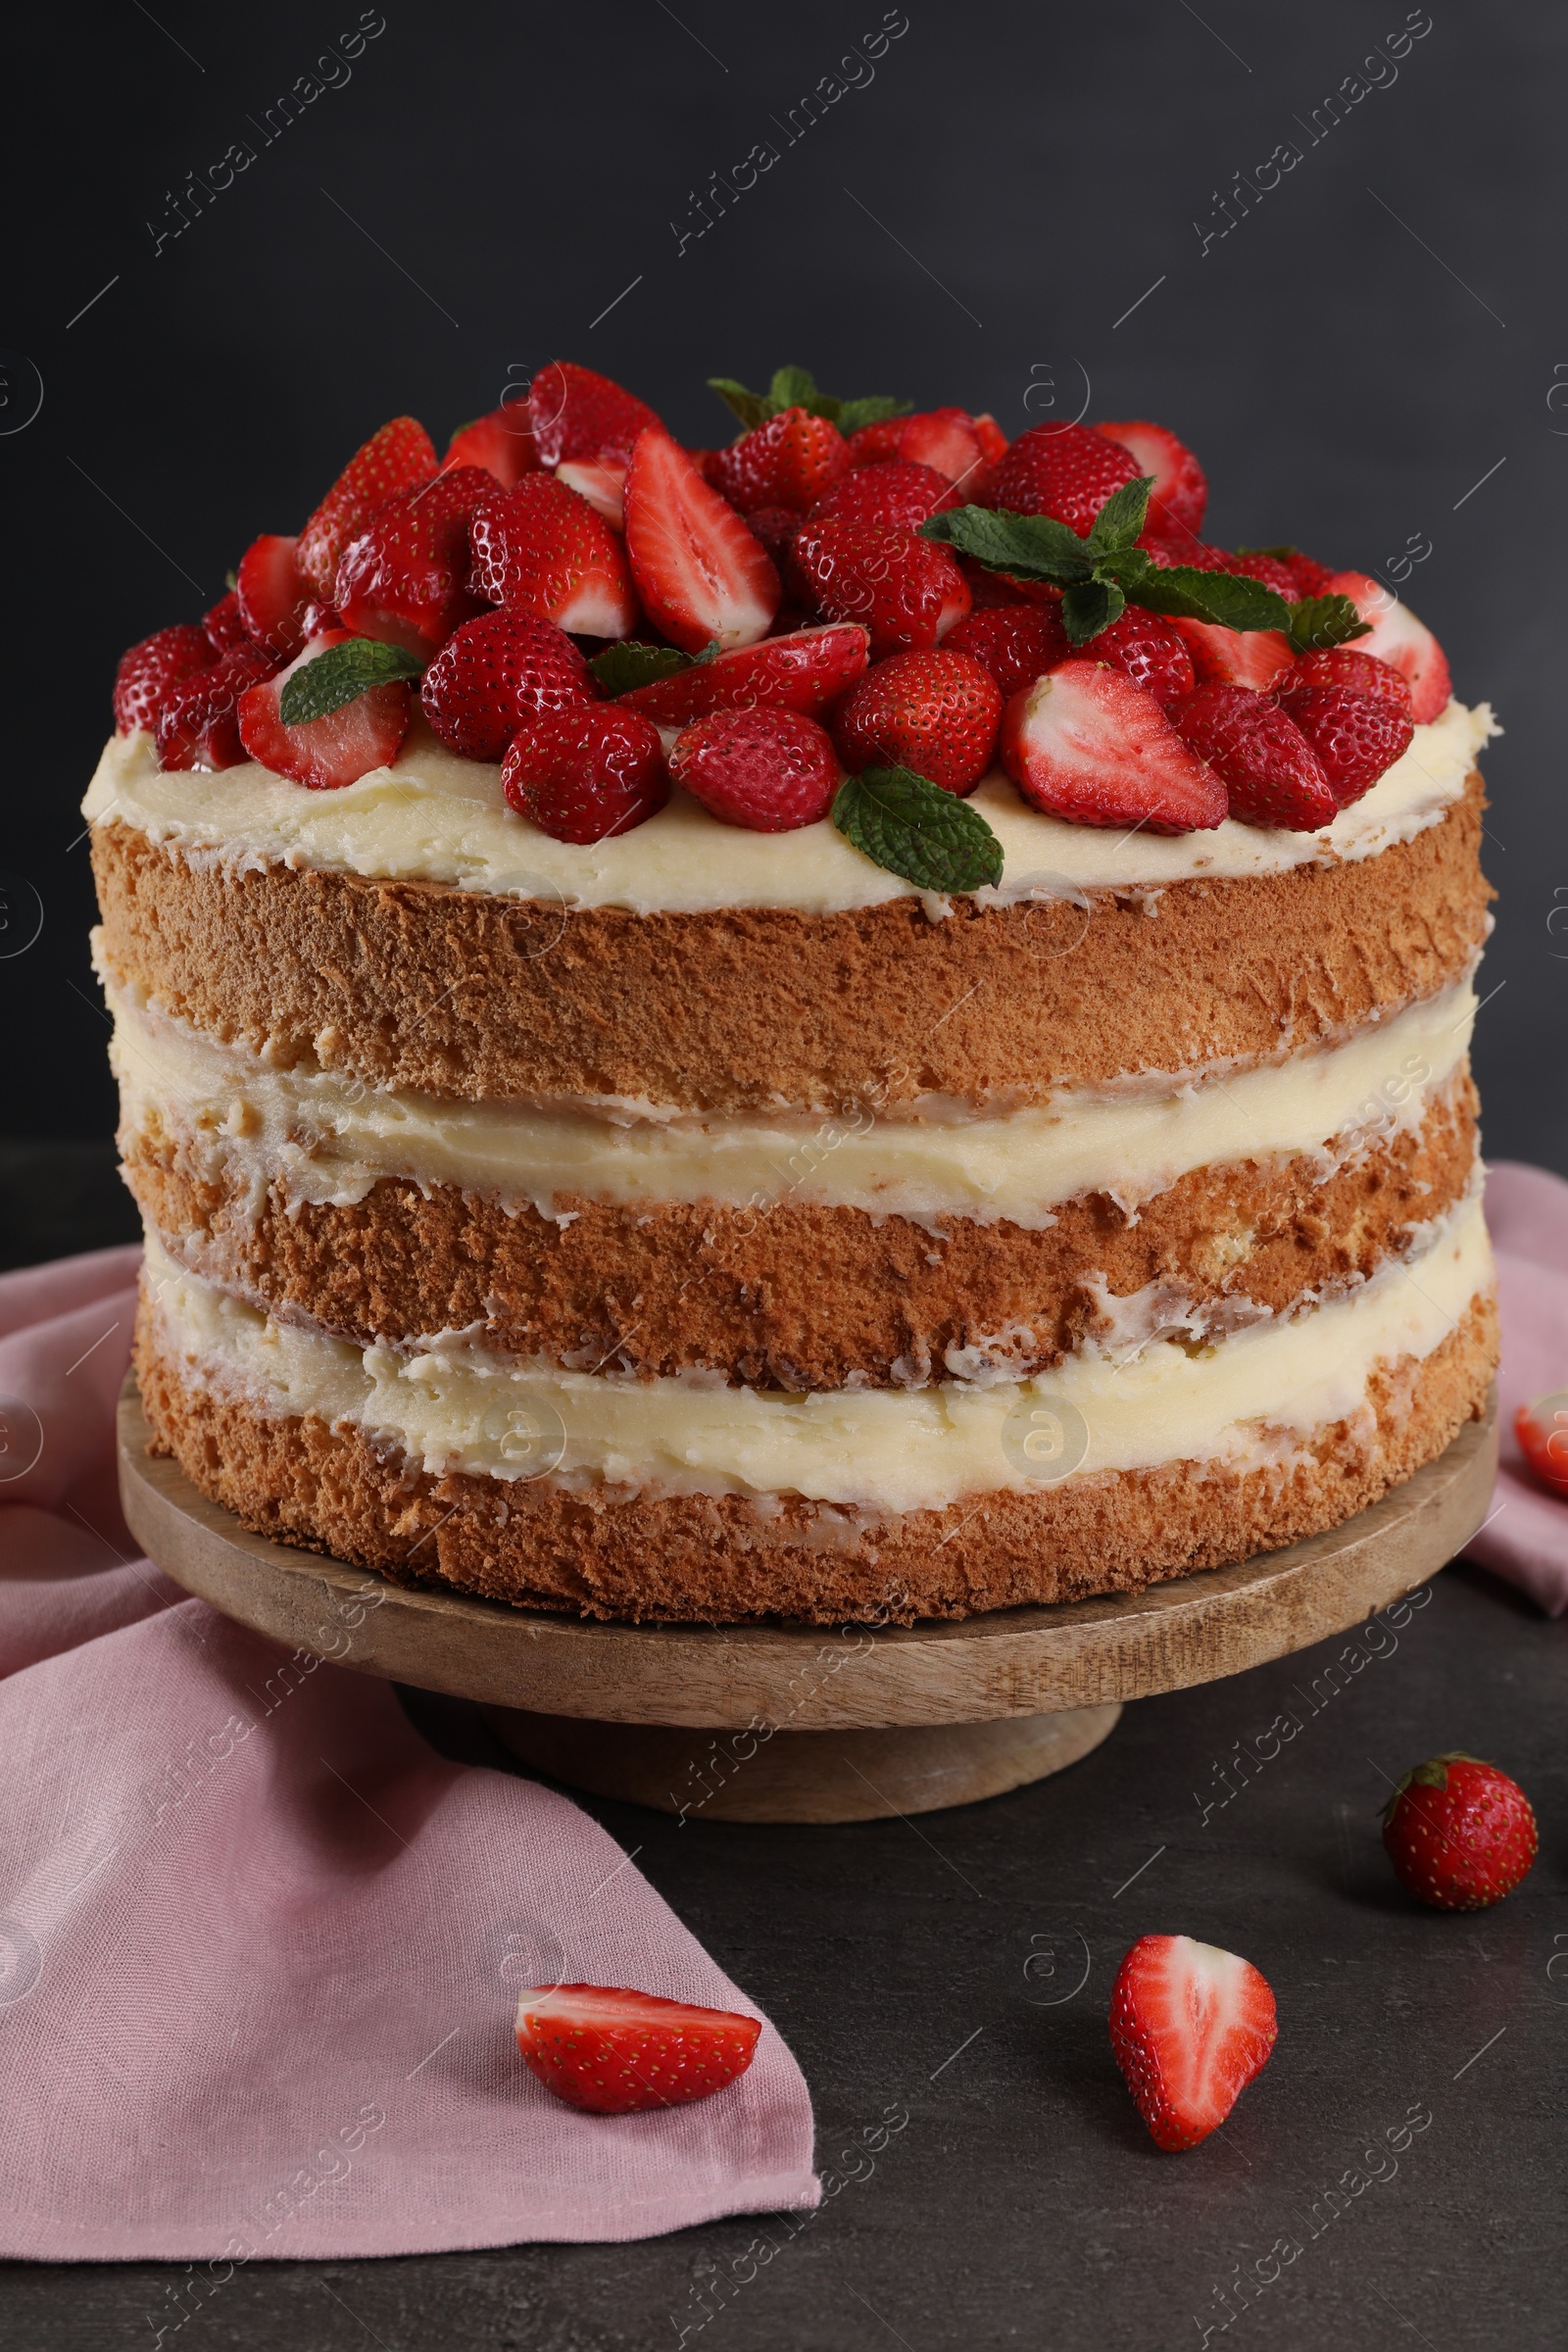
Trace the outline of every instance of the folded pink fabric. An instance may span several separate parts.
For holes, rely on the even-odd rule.
[[[1500,1162],[1489,1166],[1485,1210],[1497,1261],[1502,1346],[1498,1382],[1501,1434],[1500,1466],[1488,1520],[1466,1548],[1466,1555],[1528,1593],[1552,1617],[1568,1610],[1568,1501],[1551,1494],[1527,1469],[1513,1428],[1517,1408],[1554,1391],[1568,1390],[1568,1182],[1547,1171],[1524,1163]]]
[[[564,1798],[506,1774],[445,1762],[412,1730],[389,1686],[255,1638],[182,1592],[134,1553],[115,1497],[112,1416],[127,1354],[137,1251],[130,1249],[0,1277],[0,1737],[8,1776],[0,1852],[0,2256],[50,2259],[171,2258],[206,2266],[181,2283],[171,2328],[256,2258],[346,2256],[652,2235],[721,2215],[815,2204],[809,2095],[793,2056],[766,2023],[751,2071],[717,2097],[681,2109],[601,2119],[564,2107],[521,2065],[512,2032],[518,1988],[563,1980],[620,1984],[759,2015],[599,1826]]]

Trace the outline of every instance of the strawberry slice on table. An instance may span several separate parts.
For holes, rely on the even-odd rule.
[[[1197,2145],[1226,2120],[1241,2093],[1266,2063],[1277,2038],[1276,2005],[1271,1988],[1257,1968],[1239,1956],[1184,1936],[1143,1936],[1123,1957],[1112,1990],[1108,2023],[1113,2053],[1141,2115],[1157,2146],[1174,2153]]]
[[[1206,477],[1195,455],[1168,429],[1149,420],[1101,421],[1094,431],[1125,448],[1135,460],[1139,475],[1154,477],[1148,512],[1148,527],[1168,533],[1178,540],[1200,532],[1208,497]]]
[[[618,460],[575,460],[565,462],[555,469],[556,478],[580,496],[617,532],[624,529],[624,491],[626,464]]]
[[[414,417],[399,416],[382,426],[356,454],[310,517],[296,544],[295,559],[310,587],[323,600],[330,601],[339,561],[346,546],[367,528],[382,506],[432,479],[438,469],[434,448],[424,428]]]
[[[1015,603],[974,611],[948,633],[943,650],[961,651],[974,657],[988,669],[1005,698],[1072,657],[1073,650],[1057,611],[1048,604]]]
[[[822,522],[810,520],[796,539],[793,564],[823,615],[836,620],[858,622],[869,630],[873,657],[933,646],[971,610],[971,593],[950,551],[898,527],[832,518]]]
[[[288,667],[254,685],[238,699],[237,718],[240,741],[248,757],[273,772],[312,789],[339,789],[395,760],[412,721],[415,704],[408,682],[384,679],[321,717],[285,725],[279,704],[288,679],[333,646],[349,641],[351,630],[324,631],[310,640]]]
[[[527,474],[509,492],[492,488],[477,506],[471,520],[472,585],[480,597],[507,610],[526,612],[568,632],[611,639],[628,636],[637,623],[638,606],[623,542],[586,499],[549,472]]]
[[[679,2002],[633,1989],[563,1984],[549,1991],[523,1990],[518,2005],[515,2034],[523,2060],[546,2087],[573,2106],[604,2114],[619,2114],[691,2102],[721,2090],[749,2068],[760,2032],[760,2021],[742,2015]]]
[[[658,811],[668,800],[669,784],[662,736],[651,721],[611,702],[567,706],[529,714],[514,735],[502,764],[502,787],[509,806],[554,839],[586,847],[634,828]]]
[[[203,616],[201,628],[215,652],[220,654],[247,640],[248,636],[236,591],[231,588]]]
[[[806,514],[844,473],[851,463],[847,444],[835,423],[801,407],[790,407],[763,420],[716,455],[705,477],[742,513],[776,506]]]
[[[1102,507],[1116,489],[1139,478],[1142,469],[1127,448],[1084,426],[1041,424],[1030,428],[1012,442],[991,474],[985,502],[995,509],[1012,513],[1051,514],[1085,537]]]
[[[937,513],[948,511],[963,503],[960,493],[947,476],[925,464],[897,460],[849,469],[810,510],[812,522],[840,519],[912,529]]]
[[[269,534],[252,541],[237,565],[235,598],[247,637],[277,661],[291,660],[305,644],[307,616],[315,601],[315,591],[300,569],[297,559],[298,537]]]
[[[154,729],[160,766],[167,770],[200,770],[213,772],[243,763],[247,757],[238,732],[237,703],[249,688],[270,674],[275,665],[262,650],[248,643],[232,648],[210,666],[194,670],[165,693],[158,709]]]
[[[866,669],[869,646],[865,629],[852,624],[827,624],[770,638],[723,654],[629,691],[618,698],[620,707],[633,709],[662,726],[681,726],[715,710],[750,708],[786,708],[813,717],[854,684]]]
[[[482,614],[459,627],[426,670],[419,693],[425,716],[444,746],[462,758],[499,761],[518,728],[536,714],[590,704],[597,700],[598,686],[581,652],[559,627],[525,613],[502,612]]]
[[[426,661],[456,628],[481,612],[481,603],[468,588],[470,522],[486,499],[504,497],[487,468],[465,465],[443,471],[420,489],[384,507],[367,530],[344,550],[336,575],[334,606],[348,632],[399,645]]]
[[[1282,631],[1238,631],[1213,623],[1179,616],[1170,623],[1187,643],[1197,682],[1238,685],[1259,693],[1268,691],[1295,661],[1295,650]]]
[[[472,466],[484,467],[503,488],[511,488],[526,472],[539,468],[541,462],[531,428],[526,402],[507,403],[460,429],[452,436],[441,470]]]
[[[181,623],[161,629],[124,651],[117,667],[113,693],[116,732],[122,735],[153,727],[162,704],[173,688],[196,672],[212,669],[219,656],[204,627]]]
[[[1348,595],[1362,619],[1371,625],[1371,634],[1356,641],[1357,650],[1386,662],[1400,672],[1410,688],[1412,719],[1417,726],[1439,718],[1452,696],[1450,673],[1443,649],[1431,631],[1387,589],[1364,573],[1347,570],[1332,574],[1323,593]]]
[[[1227,794],[1217,775],[1184,744],[1153,698],[1111,667],[1074,658],[1014,695],[1004,707],[1001,734],[1001,760],[1025,798],[1038,808],[1075,822],[1175,833],[1215,827],[1227,817]]]
[[[1457,1751],[1432,1758],[1404,1775],[1384,1813],[1384,1844],[1401,1885],[1417,1899],[1435,1908],[1467,1912],[1487,1906],[1508,1894],[1528,1874],[1539,1849],[1538,1828],[1531,1803],[1517,1783],[1495,1766]]]
[[[696,654],[714,642],[726,647],[750,644],[765,635],[781,601],[780,577],[765,550],[728,502],[707,482],[689,456],[662,427],[643,431],[633,450],[625,486],[625,547],[636,588],[651,621],[678,648]]]
[[[822,820],[830,810],[842,777],[832,739],[815,720],[796,710],[779,708],[717,710],[689,724],[676,739],[669,756],[670,776],[722,822],[760,832],[785,832]]]
[[[960,797],[972,791],[994,762],[1004,699],[999,682],[974,655],[945,647],[896,655],[870,667],[843,701],[834,716],[833,736],[847,770],[858,773],[870,766],[904,766]]]
[[[1211,683],[1198,689],[1169,711],[1171,722],[1187,747],[1211,767],[1225,785],[1230,816],[1244,822],[1280,829],[1315,831],[1332,822],[1341,805],[1309,742],[1288,714],[1272,699],[1239,687]]]
[[[528,416],[541,466],[551,468],[573,459],[612,459],[627,463],[639,435],[647,429],[662,430],[661,419],[649,406],[609,378],[571,362],[550,362],[533,378],[528,401]]]
[[[1556,1392],[1518,1408],[1514,1424],[1516,1437],[1530,1471],[1547,1490],[1568,1499],[1568,1391]]]

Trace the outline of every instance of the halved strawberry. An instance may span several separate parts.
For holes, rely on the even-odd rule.
[[[571,633],[613,639],[630,635],[639,612],[622,540],[584,498],[551,473],[534,471],[505,493],[493,487],[475,510],[470,528],[473,587],[484,600],[509,610],[527,612]]]
[[[355,455],[308,520],[295,548],[295,560],[306,580],[320,598],[330,601],[338,563],[346,546],[366,529],[381,507],[390,500],[418,488],[438,471],[435,450],[425,429],[413,417],[398,416],[381,427]]]
[[[268,534],[253,540],[237,566],[235,593],[240,615],[249,638],[278,661],[291,660],[305,642],[307,613],[315,598],[312,586],[300,570],[297,560],[298,537]]]
[[[1409,690],[1401,675],[1380,660],[1344,648],[1306,656],[1282,674],[1277,687],[1279,704],[1312,747],[1341,808],[1360,798],[1407,751],[1413,736]]]
[[[1515,1433],[1531,1473],[1550,1491],[1568,1499],[1568,1391],[1558,1391],[1520,1406],[1515,1414]]]
[[[209,666],[198,667],[169,688],[159,703],[154,728],[160,766],[167,770],[218,771],[243,763],[247,756],[240,738],[236,716],[238,700],[250,687],[270,675],[274,665],[262,650],[248,643],[232,648]]]
[[[540,464],[549,468],[576,459],[629,461],[635,441],[644,429],[662,429],[659,416],[649,406],[607,377],[571,362],[550,362],[535,374],[529,394],[528,415]]]
[[[347,629],[324,631],[311,639],[288,667],[249,688],[239,699],[237,712],[239,738],[247,756],[271,771],[312,789],[339,789],[357,781],[364,775],[393,762],[409,730],[415,707],[410,685],[402,680],[383,681],[320,718],[285,726],[278,710],[282,690],[293,673],[352,634]]]
[[[1042,424],[1029,428],[1012,443],[991,474],[986,503],[1001,511],[1054,515],[1084,537],[1106,500],[1119,487],[1138,478],[1141,468],[1128,450],[1098,432],[1081,426]]]
[[[1108,2021],[1113,2055],[1155,2144],[1170,2152],[1194,2147],[1222,2124],[1269,2057],[1277,2037],[1277,2012],[1272,1990],[1258,1970],[1240,1956],[1181,1936],[1144,1936],[1124,1955],[1112,1990]]]
[[[1200,684],[1211,682],[1243,686],[1259,693],[1267,691],[1296,659],[1293,647],[1282,631],[1236,631],[1217,624],[1182,617],[1170,623],[1184,638],[1191,654],[1196,679]]]
[[[740,511],[784,506],[804,514],[845,472],[850,463],[848,447],[836,425],[799,406],[781,411],[742,435],[732,446],[717,453],[713,467],[707,477]]]
[[[946,475],[924,464],[894,460],[879,465],[857,466],[848,471],[820,498],[810,513],[813,523],[837,518],[912,530],[937,513],[948,511],[963,503],[959,492]]]
[[[524,2062],[545,2086],[571,2105],[598,2113],[616,2114],[680,2104],[712,2095],[745,2072],[751,2063],[760,2032],[760,2021],[746,2016],[683,2003],[632,1989],[564,1984],[546,1991],[523,1990],[518,2004],[515,2034]]]
[[[722,822],[770,834],[792,830],[823,820],[829,811],[842,778],[832,739],[815,720],[792,709],[756,709],[715,710],[684,727],[669,751],[671,777]]]
[[[1371,634],[1355,641],[1356,649],[1388,662],[1404,676],[1411,692],[1411,715],[1416,725],[1429,723],[1441,716],[1452,695],[1450,673],[1442,647],[1431,631],[1381,584],[1363,573],[1348,570],[1332,574],[1323,593],[1348,595],[1363,620],[1371,624]]]
[[[633,577],[649,617],[673,644],[695,654],[713,641],[726,647],[747,645],[764,636],[782,599],[778,575],[769,556],[727,501],[706,481],[689,456],[660,427],[642,432],[633,450],[625,486],[625,546]]]
[[[482,466],[505,488],[511,488],[526,472],[537,469],[541,463],[531,428],[527,404],[521,401],[505,404],[457,431],[450,442],[443,464],[443,471],[462,466]]]
[[[683,726],[706,713],[722,709],[785,708],[813,717],[850,687],[867,669],[868,642],[866,630],[852,624],[828,624],[771,638],[721,655],[664,678],[632,689],[618,698],[620,707],[637,710],[661,726]]]
[[[1411,697],[1408,683],[1400,671],[1385,661],[1362,651],[1365,642],[1300,655],[1289,672],[1282,676],[1278,690],[1284,699],[1311,688],[1334,686],[1387,705],[1407,719],[1411,714]]]
[[[1114,669],[1074,658],[1015,694],[1004,707],[1001,732],[1002,764],[1034,806],[1076,822],[1173,833],[1215,827],[1227,816],[1226,790],[1216,775],[1183,744],[1153,698]]]
[[[1210,684],[1199,688],[1170,710],[1170,719],[1186,746],[1214,770],[1226,788],[1230,815],[1240,821],[1272,828],[1314,831],[1331,823],[1341,805],[1308,740],[1273,699],[1233,685]]]
[[[1207,500],[1207,480],[1195,455],[1164,426],[1142,420],[1102,421],[1093,429],[1128,450],[1136,462],[1139,474],[1155,477],[1149,507],[1149,524],[1178,537],[1200,533]]]
[[[948,633],[943,649],[969,653],[989,670],[1005,698],[1072,657],[1072,648],[1057,610],[1049,605],[1016,603],[974,611]]]
[[[201,627],[212,648],[218,655],[228,651],[235,645],[247,641],[248,635],[235,590],[231,589],[203,615]]]
[[[975,503],[991,466],[1008,445],[992,418],[978,419],[960,408],[947,407],[864,426],[849,438],[851,465],[860,467],[897,460],[929,466],[958,488],[957,503]]]
[[[445,746],[462,758],[498,761],[518,728],[533,714],[595,702],[598,686],[580,650],[556,625],[521,612],[484,613],[459,627],[430,664],[421,683],[420,700],[427,720]]]
[[[205,629],[194,624],[173,624],[129,647],[119,662],[112,694],[116,732],[122,735],[154,726],[161,704],[173,688],[197,671],[211,670],[219,656]]]
[[[903,765],[960,798],[972,791],[994,762],[1004,698],[996,679],[974,655],[944,647],[899,654],[872,666],[844,699],[833,718],[833,736],[846,768],[857,773],[870,766]]]
[[[1084,659],[1110,662],[1166,708],[1191,693],[1196,682],[1192,652],[1174,621],[1135,606],[1128,606],[1113,623],[1104,628],[1082,649]]]
[[[470,522],[486,500],[506,497],[486,467],[463,465],[444,471],[420,489],[389,504],[343,553],[336,575],[333,605],[349,632],[400,645],[426,661],[457,627],[482,611],[481,602],[468,588]]]
[[[552,838],[584,847],[631,830],[658,811],[669,798],[669,784],[662,737],[651,721],[612,703],[590,703],[529,713],[514,735],[503,760],[501,781],[508,804]]]
[[[624,491],[626,464],[618,460],[573,460],[565,462],[555,469],[557,479],[580,495],[617,533],[624,529]]]
[[[949,550],[901,528],[833,518],[808,522],[795,541],[794,564],[820,611],[831,619],[859,622],[869,630],[873,657],[933,646],[971,609],[971,593]]]

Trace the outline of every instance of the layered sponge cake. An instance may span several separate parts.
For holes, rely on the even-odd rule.
[[[1496,1349],[1467,1050],[1486,915],[1477,756],[1493,721],[1455,702],[1430,633],[1365,575],[1207,547],[1196,461],[1153,425],[1002,435],[987,417],[826,401],[798,369],[756,396],[731,449],[689,453],[620,388],[564,365],[437,457],[410,419],[383,428],[294,539],[259,540],[203,628],[161,631],[121,664],[116,733],[88,794],[125,1170],[148,1231],[136,1366],[153,1442],[249,1527],[387,1574],[547,1609],[666,1621],[949,1616],[1137,1587],[1332,1528],[1434,1457],[1484,1405]]]

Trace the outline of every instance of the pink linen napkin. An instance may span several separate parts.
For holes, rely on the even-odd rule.
[[[1527,1469],[1512,1426],[1518,1407],[1552,1392],[1568,1390],[1568,1181],[1536,1166],[1503,1161],[1488,1167],[1485,1210],[1497,1263],[1502,1345],[1499,1376],[1500,1465],[1489,1516],[1464,1554],[1530,1594],[1549,1616],[1568,1610],[1568,1501],[1551,1494]]]
[[[583,2115],[556,2101],[521,2065],[512,2031],[519,1986],[565,1980],[619,1984],[758,2015],[604,1831],[566,1799],[508,1774],[444,1762],[413,1729],[386,1684],[277,1646],[233,1625],[135,1557],[116,1500],[112,1418],[128,1349],[138,1250],[125,1249],[0,1277],[0,1747],[8,1769],[0,1852],[0,2258],[200,2260],[165,2325],[173,2328],[253,2258],[339,2258],[555,2240],[636,2239],[728,2214],[815,2205],[810,2100],[794,2057],[766,2022],[751,2071],[731,2089],[695,2106],[619,2118]]]

